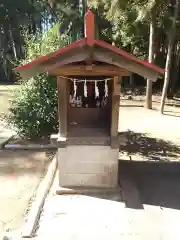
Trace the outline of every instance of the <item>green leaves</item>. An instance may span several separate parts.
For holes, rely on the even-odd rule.
[[[45,74],[41,74],[22,83],[21,88],[16,92],[16,96],[11,109],[11,115],[10,113],[9,123],[17,132],[20,135],[28,137],[34,137],[48,135],[57,130],[58,123],[57,114],[57,100],[56,79]],[[36,58],[37,56],[44,55],[61,47],[65,45],[68,38],[64,35],[60,36],[58,33],[59,24],[56,24],[46,33],[36,36],[26,36],[27,58],[21,62],[25,63]]]
[[[29,35],[26,31],[24,34],[26,50],[26,58],[20,62],[23,64],[27,63],[37,58],[37,57],[45,55],[56,50],[61,47],[62,47],[67,44],[68,40],[68,36],[66,34],[62,34],[60,37],[59,32],[60,24],[56,23],[52,28],[50,28],[48,32],[45,32],[41,34],[33,35]]]
[[[55,131],[57,128],[57,104],[56,83],[56,79],[43,74],[35,78],[33,78],[28,81],[22,85],[20,90],[16,93],[16,97],[13,103],[11,110],[11,114],[9,120],[9,122],[11,125],[17,132],[20,136],[33,137],[48,135]]]

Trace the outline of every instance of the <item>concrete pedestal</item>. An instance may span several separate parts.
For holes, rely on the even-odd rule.
[[[59,182],[60,186],[69,187],[77,186],[82,187],[117,187],[118,183],[118,149],[113,149],[109,146],[82,146],[71,145],[64,148],[58,148],[58,153],[59,175]]]

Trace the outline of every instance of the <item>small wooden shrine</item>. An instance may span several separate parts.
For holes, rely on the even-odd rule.
[[[55,141],[58,149],[57,154],[59,166],[59,184],[62,186],[80,186],[103,187],[116,187],[118,184],[118,155],[119,151],[118,136],[119,105],[120,97],[120,80],[122,76],[128,76],[129,72],[133,72],[151,80],[155,82],[159,75],[164,73],[164,70],[159,67],[137,58],[103,41],[95,39],[95,31],[94,16],[92,12],[88,11],[85,16],[85,36],[84,38],[45,56],[40,57],[30,63],[16,68],[15,71],[19,74],[21,78],[26,79],[42,72],[48,72],[50,75],[57,76],[58,99],[59,113],[59,133],[56,135],[52,135],[52,141]]]

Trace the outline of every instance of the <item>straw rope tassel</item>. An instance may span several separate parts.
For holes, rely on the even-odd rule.
[[[87,97],[87,83],[85,79],[84,86],[84,97]]]
[[[99,98],[99,90],[97,85],[97,81],[95,81],[95,98]]]
[[[108,97],[108,87],[107,80],[105,80],[105,97]]]
[[[74,96],[72,97],[76,98],[77,93],[77,89],[76,80],[72,81],[74,82]]]

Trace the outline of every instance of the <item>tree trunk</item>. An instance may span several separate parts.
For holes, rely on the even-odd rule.
[[[173,98],[176,91],[176,86],[179,79],[180,60],[180,47],[179,42],[176,42],[175,47],[173,50],[174,54],[173,55],[173,59],[175,59],[175,64],[174,62],[172,68],[171,66],[171,70],[170,77],[171,75],[171,80],[169,84],[169,94],[167,90],[167,98],[171,97],[171,99]]]
[[[151,15],[150,31],[149,40],[149,57],[148,59],[150,63],[153,63],[154,59],[155,43],[155,33],[156,23],[156,19],[154,15],[154,13],[152,17]],[[145,108],[150,109],[152,108],[152,81],[148,79],[147,79],[146,96],[145,104]]]
[[[174,14],[172,27],[169,33],[169,37],[168,50],[166,60],[165,72],[164,83],[162,94],[160,109],[161,114],[163,114],[164,109],[165,101],[167,94],[168,87],[170,78],[170,72],[172,61],[173,47],[175,39],[176,33],[176,22],[179,14],[179,10],[180,0],[176,0],[176,2]]]
[[[8,47],[9,40],[8,27],[8,26],[9,25],[5,24],[1,27],[3,27],[3,66],[4,72],[6,76],[8,79],[9,81],[9,70],[8,65],[9,63],[6,58],[6,53],[8,49],[9,45]]]
[[[12,26],[10,24],[9,26],[9,33],[12,47],[15,59],[17,60],[17,53],[14,39],[13,34]]]

